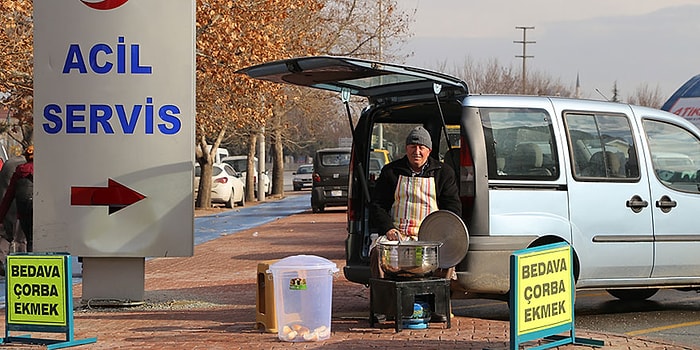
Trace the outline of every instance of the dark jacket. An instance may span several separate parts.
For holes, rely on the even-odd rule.
[[[0,196],[3,196],[9,186],[10,181],[17,167],[21,164],[27,163],[25,157],[21,156],[16,156],[5,162],[0,171]],[[0,221],[3,225],[4,230],[0,230],[0,236],[3,236],[7,241],[12,242],[15,236],[15,223],[17,219],[17,214],[16,205],[14,201],[10,205],[6,216],[1,218]]]
[[[4,217],[7,213],[13,200],[18,200],[17,206],[18,205],[17,215],[20,220],[30,213],[24,213],[20,206],[20,201],[31,201],[33,190],[33,162],[28,162],[17,166],[10,181],[9,185],[0,203],[0,218]]]
[[[380,235],[384,235],[389,229],[394,228],[393,218],[391,216],[390,211],[394,201],[394,194],[398,181],[400,175],[411,177],[411,170],[409,164],[408,159],[405,155],[403,158],[394,161],[383,167],[379,177],[375,184],[370,205],[370,223],[371,227],[376,228]],[[420,177],[435,177],[437,196],[437,205],[440,210],[447,210],[461,216],[462,207],[458,189],[455,178],[455,174],[451,167],[444,165],[433,157],[429,158],[427,166]]]

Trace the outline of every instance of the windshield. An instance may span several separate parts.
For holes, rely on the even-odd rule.
[[[297,173],[298,174],[311,174],[313,168],[310,166],[302,166],[298,168]]]

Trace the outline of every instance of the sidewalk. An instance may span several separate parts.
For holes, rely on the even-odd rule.
[[[478,319],[458,316],[452,319],[452,327],[447,329],[441,324],[432,324],[428,330],[405,330],[395,334],[392,322],[383,323],[377,328],[369,328],[367,317],[369,306],[367,287],[346,281],[342,274],[344,262],[345,213],[341,210],[312,215],[310,211],[294,215],[197,245],[193,258],[153,258],[146,262],[145,305],[128,308],[81,308],[75,311],[75,339],[97,337],[97,343],[80,346],[74,349],[361,349],[400,349],[406,347],[428,349],[509,349],[509,322]],[[324,257],[336,263],[340,271],[333,280],[332,336],[327,340],[319,342],[291,343],[280,341],[275,334],[255,329],[257,262],[279,259],[298,254],[310,254]],[[577,337],[604,340],[606,349],[686,349],[690,348],[660,343],[653,340],[576,329]],[[81,305],[81,288],[79,284],[73,288],[77,305]],[[568,345],[558,349],[588,349],[591,347]],[[12,349],[21,348],[41,349],[41,346],[28,347],[7,346]],[[55,338],[56,335],[45,336],[32,334],[34,338]]]

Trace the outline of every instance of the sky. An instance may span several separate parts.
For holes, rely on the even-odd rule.
[[[526,59],[526,71],[541,72],[574,88],[578,73],[582,97],[595,99],[610,98],[616,82],[620,99],[625,100],[641,86],[658,89],[664,102],[678,87],[700,71],[700,0],[475,0],[397,0],[401,9],[413,14],[415,21],[409,26],[414,35],[400,48],[400,53],[409,54],[406,64],[433,69],[446,62],[447,67],[460,66],[468,59],[483,63],[496,58],[500,64],[521,70],[522,64],[522,45],[513,41],[523,41],[523,30],[515,27],[520,26],[535,27],[526,31],[526,41],[536,41],[526,46],[526,55],[535,57]]]

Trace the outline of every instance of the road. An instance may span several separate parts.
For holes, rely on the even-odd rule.
[[[673,290],[662,290],[647,301],[639,302],[623,302],[611,296],[606,292],[602,291],[582,291],[577,293],[574,315],[576,328],[589,330],[622,334],[633,336],[640,336],[674,342],[678,344],[700,349],[700,295],[695,292],[684,292]],[[509,308],[505,302],[481,299],[454,299],[453,304],[453,314],[460,316],[466,316],[496,320],[509,320]]]

